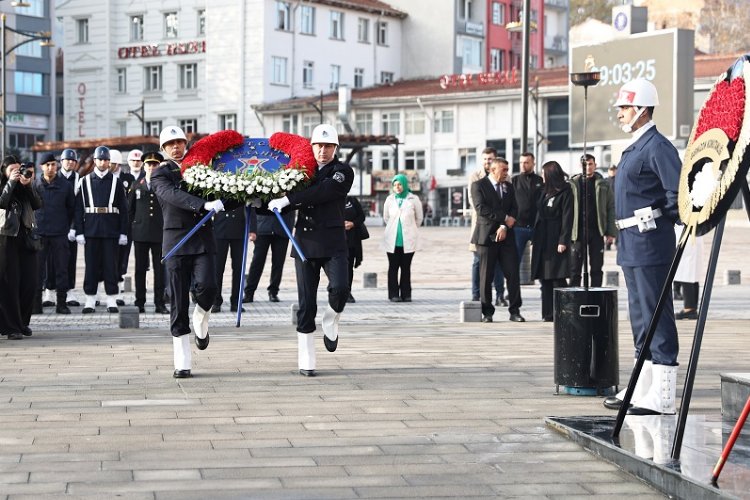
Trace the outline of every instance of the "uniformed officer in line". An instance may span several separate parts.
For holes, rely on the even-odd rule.
[[[71,312],[67,304],[69,246],[68,235],[74,217],[75,201],[74,190],[72,186],[65,178],[58,174],[58,165],[53,153],[47,153],[41,159],[42,175],[34,181],[35,187],[41,197],[43,204],[36,212],[37,233],[42,237],[42,249],[39,253],[39,267],[40,275],[39,286],[44,290],[45,294],[56,291],[56,314],[70,314]],[[43,297],[47,299],[52,297]]]
[[[75,237],[75,230],[72,222],[68,234],[69,255],[67,265],[68,285],[67,306],[78,306],[81,304],[74,295],[73,291],[76,286],[77,253],[78,247]],[[63,150],[61,154],[59,175],[65,179],[70,184],[73,189],[74,197],[78,196],[79,184],[79,176],[78,172],[79,164],[79,157],[75,150],[67,148]]]
[[[143,158],[143,152],[138,149],[133,149],[128,153],[127,160],[128,165],[129,169],[129,173],[133,176],[135,182],[141,181],[146,174],[144,169],[144,165],[145,161]]]
[[[216,245],[211,221],[200,228],[165,264],[168,291],[171,303],[170,329],[173,340],[174,378],[191,378],[191,351],[189,337],[191,323],[188,317],[191,290],[196,303],[192,316],[192,325],[195,335],[195,343],[199,350],[205,350],[209,343],[208,322],[217,291],[215,279],[215,263]],[[180,166],[188,148],[185,133],[177,126],[168,126],[160,132],[160,144],[166,160],[152,174],[152,184],[162,208],[164,223],[162,251],[165,255],[212,209],[220,212],[225,209],[221,200],[208,201],[187,192],[187,187],[183,181]],[[227,203],[228,208],[233,209],[238,205]]]
[[[132,188],[135,182],[134,176],[122,170],[123,160],[122,155],[120,151],[112,149],[110,152],[110,170],[114,176],[120,180],[125,190],[126,196]],[[132,228],[129,220],[127,234],[128,240],[127,244],[119,247],[118,262],[118,283],[122,283],[129,264],[129,259],[132,243]],[[125,305],[125,301],[118,297],[116,305],[121,306]]]
[[[353,183],[353,171],[350,166],[339,161],[335,154],[339,144],[337,132],[333,126],[321,123],[312,131],[311,144],[318,166],[316,173],[310,185],[305,189],[271,201],[268,206],[270,210],[276,209],[281,210],[289,206],[299,211],[295,229],[295,237],[307,259],[304,263],[295,249],[291,252],[295,260],[299,306],[297,318],[299,373],[305,376],[315,376],[316,362],[314,336],[317,307],[316,297],[322,268],[328,278],[328,305],[322,319],[325,346],[330,353],[336,350],[338,341],[338,326],[340,315],[344,308],[350,292],[348,282],[348,253],[344,220],[345,199]]]
[[[214,233],[217,245],[216,262],[216,282],[218,291],[211,312],[220,312],[223,301],[222,295],[223,279],[227,258],[231,254],[232,266],[232,272],[230,302],[230,312],[238,312],[239,286],[243,270],[242,265],[244,245],[244,240],[247,236],[251,241],[255,241],[255,233],[245,234],[245,207],[243,206],[230,211],[219,212],[213,217]]]
[[[153,171],[164,159],[160,152],[155,151],[143,154],[144,176],[135,183],[128,196],[128,210],[135,255],[135,304],[141,313],[145,312],[146,292],[146,274],[149,267],[149,252],[151,256],[151,268],[153,272],[153,286],[155,313],[168,314],[164,299],[164,267],[161,261],[161,254],[163,223],[162,210],[151,184],[151,178]]]
[[[615,181],[615,211],[616,225],[619,230],[617,262],[622,268],[628,291],[629,312],[637,359],[645,347],[650,351],[635,388],[628,414],[675,414],[678,341],[671,293],[662,311],[650,346],[644,346],[646,331],[653,316],[662,288],[665,284],[675,249],[676,242],[674,224],[678,217],[677,201],[681,162],[677,152],[671,142],[658,132],[652,119],[655,108],[659,103],[656,87],[647,80],[640,78],[630,81],[621,87],[615,106],[619,108],[617,116],[623,131],[633,135],[630,143],[623,151]],[[609,408],[620,408],[624,391],[615,396],[606,398],[603,404]]]
[[[254,238],[254,246],[252,258],[247,275],[243,297],[243,303],[250,303],[254,301],[254,295],[260,281],[270,248],[271,254],[271,270],[269,284],[267,288],[269,302],[280,302],[278,295],[280,288],[285,260],[288,255],[289,240],[275,215],[267,213],[258,213],[253,207],[250,228],[251,238]],[[295,212],[291,211],[281,216],[288,227],[292,227],[294,223]]]
[[[128,222],[126,194],[121,182],[109,171],[110,151],[106,146],[100,146],[95,149],[94,156],[95,170],[82,179],[76,202],[75,215],[76,241],[84,247],[85,262],[84,285],[86,300],[82,313],[86,314],[95,312],[98,283],[103,280],[107,298],[106,303],[108,312],[114,313],[118,312],[116,300],[119,291],[118,282],[118,268],[117,264],[118,248],[127,244],[127,230]]]

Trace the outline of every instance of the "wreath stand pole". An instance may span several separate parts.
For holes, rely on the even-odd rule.
[[[249,235],[251,211],[252,210],[250,206],[245,206],[244,212],[245,216],[244,234],[243,249],[240,280],[238,294],[238,302],[236,305],[237,312],[236,327],[239,328],[241,323],[242,311],[242,306],[244,295],[244,289],[246,276],[248,248],[249,244]]]
[[[274,208],[273,211],[282,228],[291,242],[293,246],[297,252],[302,262],[306,262],[307,259],[298,243],[293,236],[287,225],[283,219],[278,209]]]

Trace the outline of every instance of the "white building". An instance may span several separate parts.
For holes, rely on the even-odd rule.
[[[57,16],[62,20],[65,52],[64,82],[64,140],[139,135],[143,126],[147,135],[156,135],[163,126],[176,122],[187,132],[211,132],[232,127],[249,135],[268,135],[253,107],[260,104],[294,97],[320,95],[343,84],[358,88],[401,79],[401,22],[406,15],[377,0],[308,0],[304,1],[246,0],[183,0],[108,2],[93,0],[68,0],[58,3]],[[139,119],[141,103],[144,122]]]

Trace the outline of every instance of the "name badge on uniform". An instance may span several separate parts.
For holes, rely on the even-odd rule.
[[[335,172],[332,179],[340,183],[344,182],[345,178],[344,174],[341,172]]]
[[[141,196],[141,192],[140,190],[136,190],[136,199],[139,200],[140,200]]]
[[[552,197],[548,200],[547,205],[548,207],[552,207],[554,202],[555,197]]]

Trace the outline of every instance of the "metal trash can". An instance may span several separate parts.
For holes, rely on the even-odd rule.
[[[564,393],[578,395],[609,395],[616,392],[619,380],[617,289],[598,288],[569,287],[571,288],[556,288],[553,293],[554,301],[554,380],[558,394],[562,385]]]

